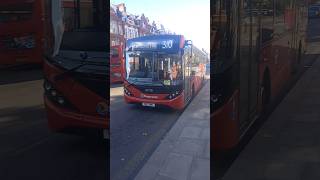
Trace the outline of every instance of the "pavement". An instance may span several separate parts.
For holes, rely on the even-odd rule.
[[[210,109],[209,105],[210,89],[210,84],[208,81],[205,85],[194,99],[185,110],[169,131],[161,141],[159,145],[139,172],[135,178],[135,180],[210,180]]]
[[[133,179],[147,160],[157,147],[160,141],[178,119],[182,112],[173,110],[168,108],[148,108],[137,105],[124,103],[123,88],[122,84],[116,84],[111,86],[110,91],[110,111],[111,125],[110,144],[111,142],[110,151],[110,179],[115,180],[122,180]]]
[[[320,103],[320,59],[319,56],[312,66],[304,66],[309,69],[303,74],[296,84],[273,112],[265,123],[249,143],[240,154],[222,179],[223,180],[285,180],[315,180],[320,179],[320,113],[319,109]],[[320,46],[319,42],[311,45],[316,47],[311,54],[319,54]]]

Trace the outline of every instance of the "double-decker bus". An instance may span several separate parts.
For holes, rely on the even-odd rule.
[[[110,51],[110,83],[116,83],[123,82],[123,70],[124,60],[123,49],[121,45],[117,45],[115,46],[111,46]]]
[[[125,23],[122,19],[119,13],[120,13],[117,7],[111,5],[110,10],[110,83],[116,83],[123,82],[123,66],[124,56],[123,51],[125,44],[125,38],[124,23]]]
[[[307,2],[303,0],[243,0],[239,1],[233,0],[226,1],[222,0],[213,0],[211,4],[212,8],[211,27],[211,78],[212,82],[211,95],[211,134],[211,147],[215,150],[225,150],[235,147],[248,129],[270,103],[274,101],[295,72],[301,67],[301,56],[304,52],[306,48],[305,41],[307,22]]]
[[[0,58],[0,65],[10,65],[32,63],[42,63],[42,56],[43,52],[46,47],[46,39],[44,35],[44,23],[45,19],[44,10],[44,0],[0,0]]]
[[[190,40],[186,41],[182,35],[155,35],[153,36],[146,36],[132,39],[128,39],[126,49],[124,87],[124,98],[127,103],[134,103],[149,107],[164,106],[176,109],[183,109],[186,105],[195,95],[200,89],[204,81],[205,69],[205,64],[208,60],[206,54],[195,47]]]
[[[61,13],[67,11],[62,6],[61,1],[51,1],[47,4],[51,7],[52,15],[52,31],[54,47],[53,51],[45,56],[44,65],[44,74],[45,78],[44,85],[44,99],[47,115],[49,128],[54,131],[65,131],[77,129],[93,129],[99,133],[101,129],[106,137],[108,134],[109,122],[108,118],[109,108],[108,101],[109,97],[108,78],[109,74],[108,57],[108,48],[107,25],[108,19],[106,14],[107,4],[106,0],[73,0],[74,7],[68,7],[73,20],[72,24],[67,24],[61,25],[62,18],[62,14],[66,15],[69,13]],[[66,25],[68,25],[68,31],[62,31]],[[65,17],[62,19],[69,19]]]

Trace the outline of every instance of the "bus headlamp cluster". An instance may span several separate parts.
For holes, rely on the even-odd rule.
[[[167,98],[171,100],[172,99],[176,98],[180,93],[179,91],[175,91],[175,92],[168,95]]]
[[[126,89],[128,88],[124,88],[124,93],[128,96],[133,96],[133,94],[128,90]]]
[[[51,83],[46,80],[45,79],[44,85],[45,93],[49,99],[60,105],[66,105],[66,101],[64,97],[53,87]]]

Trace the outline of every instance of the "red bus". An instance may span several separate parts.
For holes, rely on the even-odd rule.
[[[110,49],[110,82],[112,83],[116,83],[123,82],[123,63],[124,65],[123,49],[121,45],[116,45],[118,46],[112,46]]]
[[[151,107],[162,106],[166,106],[175,109],[183,109],[186,105],[195,95],[200,89],[203,83],[205,72],[204,65],[208,60],[206,54],[193,46],[191,40],[185,41],[183,35],[156,35],[152,36],[146,36],[127,40],[125,65],[124,98],[127,103],[133,103]]]
[[[123,66],[124,56],[123,51],[125,44],[125,35],[124,26],[125,22],[122,19],[119,11],[117,7],[110,6],[110,11],[110,82],[112,83],[116,83],[123,82],[123,75],[122,64]]]
[[[9,65],[31,63],[41,63],[43,58],[42,57],[43,51],[46,45],[44,34],[44,22],[45,18],[44,13],[44,0],[0,0],[0,58],[0,65]]]
[[[61,31],[61,20],[62,6],[61,2],[51,1],[52,17],[52,25],[54,40],[54,48],[51,54],[45,56],[44,67],[44,74],[45,78],[44,85],[44,99],[47,115],[49,128],[55,131],[62,131],[72,129],[92,129],[104,132],[104,136],[108,134],[109,122],[109,107],[108,102],[109,96],[108,79],[109,73],[107,45],[108,41],[106,29],[107,23],[106,7],[107,3],[105,0],[74,0],[74,4],[73,9],[70,14],[74,17],[73,26],[69,24],[69,29],[62,34]],[[64,7],[63,12],[67,11]]]
[[[307,2],[303,0],[290,0],[286,1],[274,0],[262,0],[252,1],[248,0],[238,1],[232,0],[228,1],[220,0],[214,0],[211,4],[213,8],[211,20],[211,46],[212,50],[211,55],[211,65],[212,71],[211,78],[212,82],[211,95],[211,112],[213,112],[211,119],[211,147],[215,150],[224,150],[234,148],[246,132],[253,123],[266,108],[278,95],[296,70],[301,67],[301,56],[306,49],[305,44],[307,21]]]

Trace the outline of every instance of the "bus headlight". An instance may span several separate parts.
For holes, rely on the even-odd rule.
[[[63,97],[59,96],[58,98],[57,96],[57,101],[60,105],[64,105],[65,101]]]
[[[167,99],[171,99],[169,100],[176,98],[180,93],[180,91],[176,90],[178,91],[176,91],[172,93],[167,96]]]
[[[45,91],[45,95],[48,99],[57,104],[65,107],[74,108],[66,99],[62,94],[63,93],[58,92],[48,80],[45,80],[43,86]]]
[[[132,96],[132,93],[128,90],[125,88],[124,89],[124,93],[128,96]]]
[[[46,81],[44,83],[44,88],[46,91],[50,91],[52,89],[52,85]]]
[[[51,90],[50,93],[53,97],[57,96],[57,91],[55,90]]]

